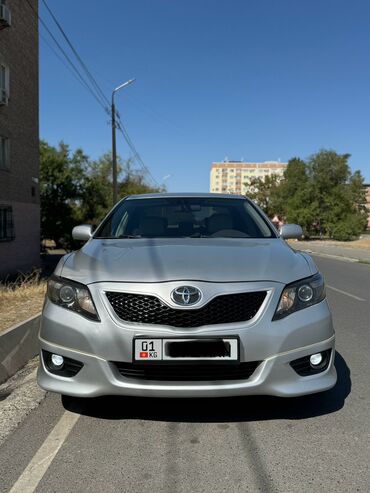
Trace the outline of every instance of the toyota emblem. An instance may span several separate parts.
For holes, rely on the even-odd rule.
[[[198,288],[191,286],[182,286],[173,290],[171,294],[171,298],[177,305],[187,306],[195,304],[200,300],[202,296],[201,292]]]

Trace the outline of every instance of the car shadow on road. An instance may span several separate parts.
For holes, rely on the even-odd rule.
[[[231,397],[223,398],[170,399],[160,398],[124,397],[112,396],[84,399],[62,396],[62,402],[64,408],[72,412],[100,419],[118,420],[137,419],[157,421],[180,422],[242,422],[281,419],[300,420],[328,414],[338,411],[344,406],[345,400],[351,391],[350,371],[342,356],[336,351],[335,364],[338,376],[337,385],[332,389],[322,393],[293,398],[284,398],[265,396]]]

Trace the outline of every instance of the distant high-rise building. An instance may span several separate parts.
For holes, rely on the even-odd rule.
[[[211,166],[210,179],[210,192],[220,193],[243,194],[248,194],[248,182],[250,178],[255,178],[268,176],[273,174],[282,176],[288,164],[277,161],[269,161],[258,163],[254,162],[234,161],[226,160],[222,162],[213,162]]]
[[[366,184],[364,185],[365,189],[365,192],[366,202],[365,206],[367,210],[368,215],[367,224],[367,229],[370,230],[370,184]]]
[[[0,277],[20,271],[26,271],[40,264],[40,210],[39,187],[39,143],[38,52],[38,0],[0,0]]]

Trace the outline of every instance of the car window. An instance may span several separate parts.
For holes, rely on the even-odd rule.
[[[244,199],[169,197],[154,199],[132,199],[124,200],[108,217],[98,229],[93,238],[148,238],[163,237],[167,238],[186,237],[219,237],[252,238],[277,237],[268,223],[250,201]]]

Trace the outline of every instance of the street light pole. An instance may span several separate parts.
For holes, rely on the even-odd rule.
[[[116,113],[114,100],[114,96],[116,92],[122,89],[135,81],[135,78],[128,81],[115,88],[112,93],[111,110],[112,135],[112,170],[113,192],[113,207],[117,202],[118,198],[117,175],[118,175],[117,168],[117,164],[116,141]]]
[[[115,114],[114,95],[114,91],[112,94],[112,103],[111,107],[112,117],[112,171],[113,193],[113,207],[117,202],[118,197],[117,182],[117,168],[116,145],[116,127]]]

